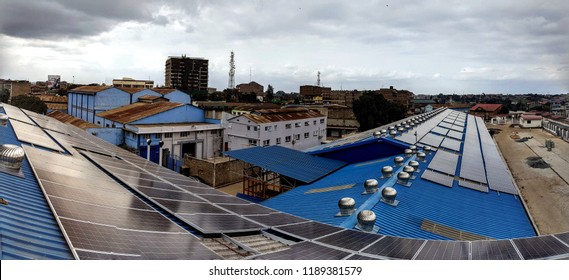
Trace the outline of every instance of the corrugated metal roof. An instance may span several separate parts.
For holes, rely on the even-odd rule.
[[[113,87],[107,86],[82,86],[70,90],[68,91],[77,92],[86,92],[93,93],[100,92],[111,88]]]
[[[250,114],[241,115],[247,118],[256,123],[266,123],[277,122],[313,118],[326,117],[317,111],[313,111],[308,109],[300,108],[287,108],[283,109],[272,109],[256,110]]]
[[[154,89],[150,89],[153,91],[163,95],[176,91],[176,89],[170,88],[152,88]]]
[[[323,178],[308,185],[298,187],[262,203],[265,206],[305,218],[342,227],[349,217],[334,217],[339,212],[338,201],[344,197],[352,197],[356,202],[356,210],[373,210],[377,216],[376,224],[380,229],[378,234],[425,239],[449,239],[421,229],[422,221],[426,219],[461,230],[499,239],[534,236],[535,232],[518,196],[492,191],[485,193],[476,191],[458,186],[456,181],[451,189],[419,178],[433,158],[431,154],[428,161],[420,164],[421,173],[416,173],[411,188],[397,184],[393,187],[399,192],[396,199],[400,201],[398,206],[394,207],[379,201],[373,201],[373,195],[362,195],[364,190],[363,183],[368,179],[374,178],[378,180],[380,189],[385,184],[389,184],[387,178],[381,178],[381,167],[393,164],[393,157],[380,159],[363,163],[349,165]],[[326,192],[317,192],[311,191],[333,186],[341,186],[355,184],[354,188],[341,188]],[[368,202],[373,202],[363,209],[357,209]]]
[[[268,147],[256,147],[226,152],[226,155],[261,167],[291,178],[307,183],[312,182],[346,165],[346,163],[340,161],[328,159],[310,155],[299,151],[279,146],[270,146]]]
[[[1,236],[0,259],[74,259],[68,246],[35,178],[27,159],[22,163],[23,178],[0,172],[0,197],[8,201],[8,205],[0,205],[0,232]],[[21,145],[16,138],[9,121],[7,127],[0,127],[1,143]],[[0,112],[4,112],[1,108]]]
[[[146,90],[146,88],[135,88],[119,87],[114,87],[116,88],[126,92],[130,94],[134,94],[144,90]]]
[[[61,112],[59,111],[53,111],[47,114],[47,116],[49,116],[63,123],[70,124],[84,130],[88,128],[100,128],[100,126],[94,124],[83,120],[72,116]]]
[[[154,115],[185,105],[181,103],[168,102],[146,103],[138,102],[132,104],[110,110],[97,114],[97,116],[120,123],[126,124],[134,121]]]
[[[44,102],[55,103],[63,103],[67,104],[68,101],[68,97],[67,96],[63,96],[49,95],[43,94],[45,95],[37,95],[38,98]]]
[[[474,111],[480,109],[484,110],[485,111],[491,112],[496,110],[502,106],[502,104],[477,104],[471,108],[470,107],[470,111]]]

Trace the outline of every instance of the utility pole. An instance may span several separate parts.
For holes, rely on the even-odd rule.
[[[235,52],[231,51],[230,56],[230,62],[229,79],[228,88],[230,89],[234,89],[235,87],[235,66],[234,57],[234,53]]]

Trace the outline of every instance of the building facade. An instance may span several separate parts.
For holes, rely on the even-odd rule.
[[[191,92],[200,91],[207,92],[208,88],[208,60],[203,58],[187,57],[184,55],[176,58],[172,56],[167,59],[165,65],[165,86],[168,87],[179,89],[185,92]]]
[[[264,86],[261,85],[254,81],[237,85],[236,88],[240,93],[254,93],[258,96],[264,96]]]
[[[486,120],[488,120],[492,118],[499,113],[502,108],[503,104],[476,104],[475,106],[471,107],[469,111],[471,115],[481,117]]]
[[[154,87],[154,81],[148,80],[136,80],[132,78],[124,77],[121,79],[113,79],[113,87],[128,88],[143,88],[150,89]]]
[[[312,103],[322,103],[324,99],[324,97],[326,97],[330,96],[331,92],[331,88],[327,87],[316,86],[310,85],[303,85],[301,86],[300,87],[300,97],[303,102]]]
[[[303,150],[317,145],[326,140],[326,130],[327,122],[326,117],[318,112],[303,108],[286,108],[288,109],[258,110],[251,113],[234,117],[227,120],[227,123],[223,124],[226,130],[226,150],[236,150],[256,146],[263,146],[278,145],[298,150]]]
[[[413,105],[413,100],[414,96],[413,92],[411,92],[407,90],[399,90],[395,89],[392,85],[388,88],[382,88],[377,92],[380,94],[387,100],[391,102],[403,105],[409,110],[412,109]]]

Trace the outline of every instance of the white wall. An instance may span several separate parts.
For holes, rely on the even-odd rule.
[[[264,146],[266,140],[271,145],[278,145],[298,150],[302,150],[319,145],[321,142],[326,140],[326,128],[327,122],[325,117],[312,118],[277,122],[267,123],[256,123],[244,116],[239,116],[228,120],[226,127],[227,138],[225,141],[229,143],[229,150],[236,150],[251,147],[250,140],[257,140],[257,146]],[[276,143],[279,138],[281,143]],[[287,143],[287,137],[291,138]],[[291,128],[286,128],[288,124]]]

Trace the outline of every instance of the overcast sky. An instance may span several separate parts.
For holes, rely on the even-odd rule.
[[[0,78],[25,79],[32,81],[46,81],[49,74],[60,74],[65,81],[80,83],[112,83],[113,78],[129,77],[154,80],[156,85],[164,85],[164,65],[168,56],[186,55],[209,58],[209,86],[224,89],[228,84],[229,58],[231,49],[235,52],[236,83],[247,83],[251,79],[265,85],[272,84],[276,90],[298,91],[301,84],[315,84],[320,70],[323,85],[338,89],[374,89],[391,86],[420,94],[457,93],[569,93],[569,0],[535,1],[518,0],[466,1],[334,1],[255,0],[251,1],[179,0],[167,1],[109,0],[0,0]]]

